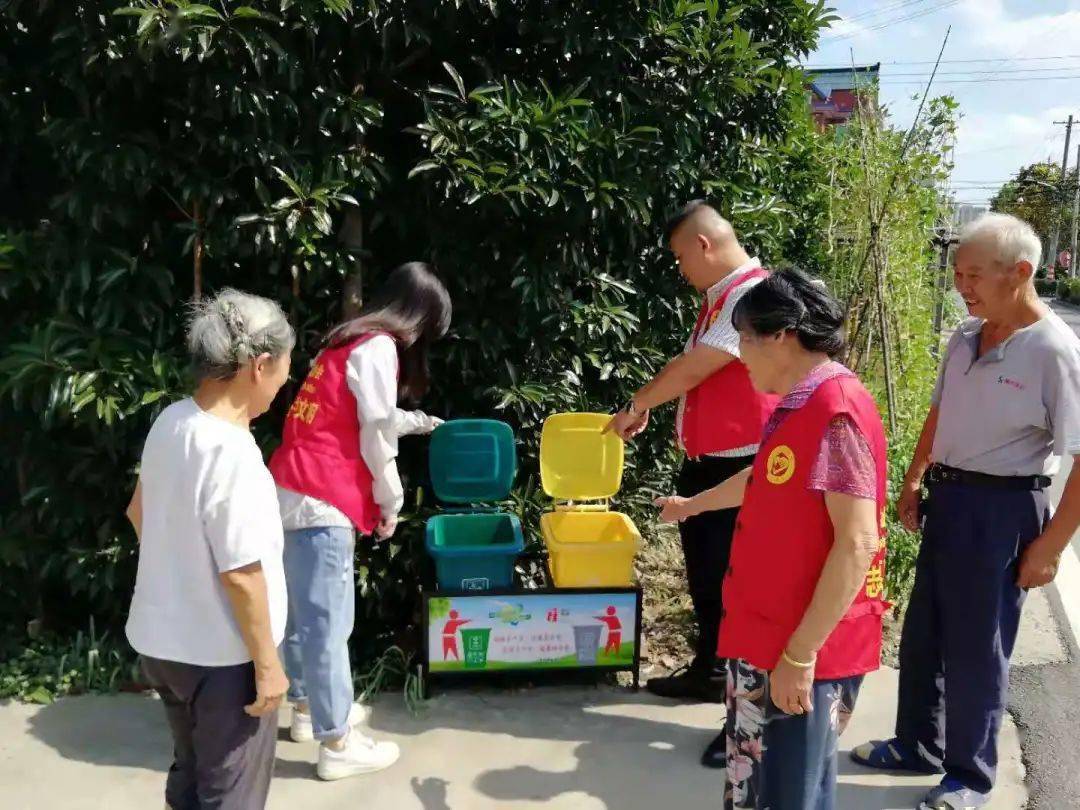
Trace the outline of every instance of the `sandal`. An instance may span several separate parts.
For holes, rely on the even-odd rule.
[[[875,740],[856,747],[850,753],[850,759],[860,765],[877,770],[912,772],[922,774],[940,774],[944,770],[927,762],[916,755],[907,751],[905,746],[895,738],[887,741]]]

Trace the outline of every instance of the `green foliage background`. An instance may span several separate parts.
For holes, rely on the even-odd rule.
[[[123,620],[132,584],[135,542],[122,517],[145,432],[160,409],[190,387],[181,346],[183,304],[195,292],[234,286],[282,300],[301,333],[296,368],[304,369],[319,335],[401,260],[436,261],[455,298],[454,327],[435,357],[435,388],[423,406],[443,416],[499,416],[518,429],[523,454],[514,503],[531,527],[544,498],[535,491],[537,429],[546,414],[564,409],[612,409],[679,347],[695,309],[659,239],[664,216],[689,197],[710,196],[762,257],[819,267],[824,257],[816,232],[829,191],[794,61],[812,48],[827,15],[822,3],[805,0],[566,2],[559,0],[267,0],[246,5],[165,0],[13,0],[0,18],[0,301],[0,621],[19,628],[33,616],[59,631],[84,626],[89,613],[113,629]],[[396,640],[407,644],[423,557],[414,514],[395,542],[363,554],[359,654],[366,658]],[[632,454],[621,505],[633,511],[668,480],[672,462],[669,426],[658,424]],[[423,512],[423,452],[415,442],[401,460],[416,511]],[[267,449],[276,440],[288,392],[256,430]]]
[[[945,294],[951,287],[951,268],[940,268],[940,248],[934,244],[935,230],[943,227],[950,215],[942,190],[952,167],[949,160],[958,122],[958,108],[951,96],[930,99],[925,114],[909,132],[891,126],[887,110],[868,110],[824,145],[829,177],[828,209],[822,224],[827,257],[822,266],[832,290],[848,307],[848,350],[845,360],[874,394],[889,429],[885,350],[888,346],[888,372],[893,382],[895,428],[889,431],[890,510],[887,516],[889,552],[886,589],[893,602],[902,603],[911,587],[920,536],[905,530],[895,515],[894,503],[923,424],[937,372],[941,334],[935,322],[935,308],[941,307],[941,327],[948,328],[960,319]],[[881,280],[879,285],[870,246],[877,226]],[[883,306],[885,325],[883,334],[878,306]]]
[[[1015,178],[1004,184],[992,199],[990,205],[992,210],[1011,214],[1027,221],[1034,227],[1048,250],[1055,225],[1059,227],[1062,240],[1059,244],[1059,249],[1067,249],[1071,225],[1072,200],[1080,177],[1076,167],[1071,168],[1062,181],[1060,163],[1045,161],[1031,164],[1020,168]],[[1050,257],[1044,257],[1043,264],[1047,264]]]

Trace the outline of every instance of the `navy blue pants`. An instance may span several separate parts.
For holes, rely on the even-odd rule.
[[[994,489],[963,484],[935,484],[925,505],[922,543],[917,563],[914,588],[905,618],[900,647],[900,678],[896,738],[929,763],[944,767],[947,775],[979,793],[989,793],[994,783],[997,761],[997,738],[1007,697],[1009,659],[1013,649],[1025,594],[1016,584],[1020,555],[1042,530],[1050,516],[1046,492]]]

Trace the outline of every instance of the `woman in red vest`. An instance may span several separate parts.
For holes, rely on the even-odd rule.
[[[332,329],[288,413],[282,443],[269,464],[277,485],[285,537],[284,560],[289,599],[289,619],[283,649],[293,705],[291,736],[295,741],[320,740],[317,776],[328,780],[377,771],[394,763],[400,754],[394,743],[376,743],[351,728],[365,718],[363,707],[355,705],[347,641],[353,629],[355,588],[353,561],[355,531],[385,539],[393,535],[404,496],[395,461],[399,435],[430,433],[441,421],[421,412],[400,410],[398,399],[418,400],[427,390],[429,346],[448,331],[452,307],[446,289],[426,264],[413,262],[397,268],[359,316]]]
[[[797,270],[773,274],[746,294],[733,312],[742,358],[757,390],[782,396],[766,427],[753,467],[690,499],[673,497],[658,500],[664,521],[680,521],[702,512],[741,505],[723,596],[725,614],[718,639],[718,655],[728,659],[727,766],[726,808],[770,808],[774,810],[829,810],[835,804],[837,738],[850,714],[864,674],[878,668],[880,659],[885,548],[882,521],[886,500],[886,448],[883,426],[874,400],[851,371],[831,359],[843,349],[843,309],[822,286]]]

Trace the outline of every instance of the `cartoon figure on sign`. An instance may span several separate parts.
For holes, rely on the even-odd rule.
[[[594,617],[595,618],[606,625],[608,629],[608,637],[607,642],[604,648],[604,653],[618,654],[621,644],[621,636],[622,624],[616,613],[616,608],[613,606],[607,606],[605,613],[607,615]]]
[[[471,620],[463,620],[459,618],[460,613],[456,610],[451,610],[448,621],[444,625],[442,633],[443,645],[443,654],[444,662],[448,657],[451,653],[457,660],[461,661],[458,649],[456,635],[459,629],[463,626],[470,623]]]

